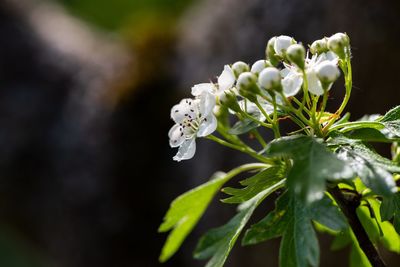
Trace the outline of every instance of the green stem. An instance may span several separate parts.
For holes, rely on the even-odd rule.
[[[352,89],[352,69],[350,57],[350,51],[347,51],[346,55],[345,66],[342,66],[342,71],[344,72],[345,76],[345,87],[346,89],[344,99],[338,110],[335,112],[336,116],[330,120],[326,126],[324,128],[324,132],[328,132],[333,123],[339,118],[341,114],[344,110],[350,98]]]
[[[253,121],[258,123],[263,126],[269,129],[272,129],[273,127],[273,125],[271,124],[266,123],[259,120],[255,118],[249,114],[245,112],[243,112],[240,114],[250,119],[250,120],[254,120]]]
[[[264,149],[267,145],[267,144],[263,138],[260,134],[257,129],[253,129],[252,132],[254,136],[255,136],[258,141],[262,146]]]
[[[341,132],[347,132],[353,130],[365,128],[372,128],[380,130],[384,128],[384,126],[383,124],[379,122],[369,121],[361,121],[357,122],[350,122],[339,124],[333,126],[329,129],[328,133],[333,131],[336,130],[341,129]],[[346,129],[342,129],[343,128],[347,128]]]
[[[279,128],[277,126],[277,120],[272,120],[268,114],[266,112],[259,102],[260,101],[256,101],[254,102],[261,112],[266,118],[268,122],[272,125],[272,129],[274,133],[275,137],[275,138],[279,138],[280,136]]]
[[[230,143],[213,135],[207,135],[206,138],[216,142],[227,147],[240,151],[247,154],[260,161],[261,162],[269,164],[273,164],[273,161],[258,154],[252,149],[251,148],[238,145]]]

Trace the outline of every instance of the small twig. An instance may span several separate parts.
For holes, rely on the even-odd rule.
[[[370,240],[356,213],[356,209],[360,204],[361,199],[359,195],[344,195],[336,185],[334,188],[330,188],[328,191],[333,197],[342,211],[346,217],[351,228],[358,242],[360,247],[367,257],[373,267],[387,267],[383,261],[378,252]]]

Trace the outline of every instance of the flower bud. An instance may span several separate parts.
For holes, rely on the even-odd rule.
[[[237,61],[239,62],[235,62],[232,66],[232,69],[236,77],[238,77],[241,73],[249,71],[249,67],[248,64],[245,63],[241,61]]]
[[[280,62],[277,56],[274,48],[276,39],[276,37],[273,37],[268,41],[266,49],[266,56],[271,64],[274,66],[277,66],[279,63]]]
[[[319,54],[324,53],[329,51],[327,43],[327,38],[322,38],[324,39],[317,40],[312,43],[310,47],[310,52],[313,54]]]
[[[292,63],[296,65],[301,69],[304,69],[305,63],[305,48],[300,44],[292,44],[294,45],[290,45],[287,49],[286,54],[287,59]]]
[[[328,38],[327,44],[328,48],[328,49],[335,53],[340,57],[338,58],[344,59],[346,55],[346,50],[349,46],[349,38],[346,34],[342,33],[337,33]]]
[[[240,112],[240,107],[237,100],[236,94],[231,90],[224,90],[224,91],[219,93],[218,96],[219,103],[223,106],[224,106],[236,112]]]
[[[267,60],[257,60],[251,67],[251,72],[255,74],[259,74],[264,68],[268,67],[272,67],[272,64]]]
[[[280,73],[278,69],[273,67],[267,67],[259,74],[258,81],[261,87],[262,87],[268,90],[277,90],[281,89],[281,77]]]
[[[289,46],[296,43],[296,41],[291,37],[282,35],[278,37],[277,36],[274,45],[274,49],[276,53],[277,54],[283,58]]]
[[[326,90],[328,89],[329,85],[333,83],[339,77],[340,73],[339,68],[333,63],[329,61],[324,61],[317,66],[316,71],[317,76],[323,86],[323,89]]]
[[[257,76],[254,74],[250,72],[245,72],[239,75],[237,82],[237,86],[241,95],[246,98],[253,102],[256,100],[256,95],[260,93],[260,90],[257,84]]]

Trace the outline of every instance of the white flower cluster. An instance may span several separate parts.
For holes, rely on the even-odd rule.
[[[193,98],[184,99],[171,109],[171,117],[176,124],[169,130],[170,147],[180,147],[173,159],[179,161],[192,158],[195,153],[196,147],[195,141],[196,137],[204,137],[214,132],[217,128],[217,119],[213,112],[217,106],[224,106],[235,112],[240,110],[250,114],[255,113],[262,114],[255,103],[261,105],[268,115],[275,111],[272,104],[265,100],[266,96],[277,95],[277,102],[282,103],[281,97],[291,97],[299,93],[306,78],[308,92],[315,95],[323,95],[325,91],[329,90],[332,84],[339,76],[338,61],[346,56],[346,49],[349,45],[349,39],[347,35],[342,33],[337,33],[330,37],[315,41],[311,44],[309,52],[306,53],[304,46],[288,36],[280,36],[271,38],[268,42],[266,49],[266,59],[260,59],[250,66],[243,62],[239,61],[231,65],[225,65],[223,71],[219,76],[216,83],[202,83],[193,86],[191,91]],[[258,119],[265,121],[266,117],[261,115]],[[274,95],[273,90],[280,93]]]

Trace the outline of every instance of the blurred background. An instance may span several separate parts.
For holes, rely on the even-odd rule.
[[[348,109],[355,120],[365,113],[383,113],[400,102],[398,66],[400,59],[398,44],[400,33],[400,1],[356,0],[352,1],[326,0],[113,0],[0,0],[0,266],[9,267],[103,267],[203,266],[204,262],[194,261],[191,256],[198,237],[209,228],[221,225],[234,213],[234,208],[215,201],[178,253],[168,262],[162,265],[156,261],[166,236],[156,231],[171,201],[179,194],[206,181],[216,170],[226,170],[249,159],[200,139],[196,158],[178,164],[172,160],[175,150],[169,148],[167,134],[172,122],[169,117],[169,109],[183,97],[189,96],[191,85],[213,79],[221,72],[224,64],[241,60],[250,63],[263,58],[266,41],[274,35],[290,35],[306,44],[339,31],[347,32],[352,40],[355,89]],[[253,247],[235,248],[227,262],[228,267],[251,266],[278,266],[279,239]],[[321,266],[346,266],[348,251],[329,252],[331,237],[320,234]],[[253,221],[260,219],[274,205],[271,197],[255,214]],[[382,251],[389,266],[399,266],[400,256]],[[333,90],[331,108],[335,109],[343,94],[339,87]]]

